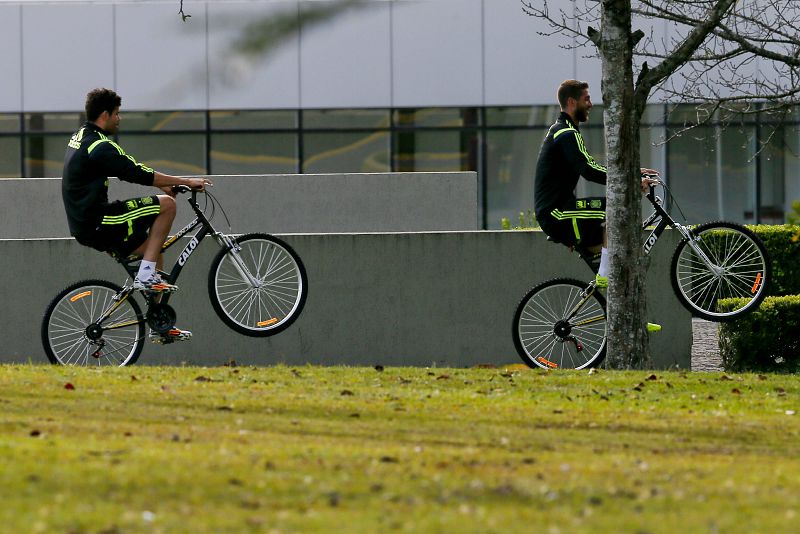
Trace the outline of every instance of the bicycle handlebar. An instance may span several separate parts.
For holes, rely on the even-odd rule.
[[[173,185],[171,188],[172,192],[176,194],[185,193],[192,191],[192,190],[193,189],[188,186],[184,185]]]

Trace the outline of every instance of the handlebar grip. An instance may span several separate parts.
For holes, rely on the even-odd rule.
[[[191,188],[185,185],[175,185],[171,187],[172,190],[174,194],[185,193],[191,191]]]

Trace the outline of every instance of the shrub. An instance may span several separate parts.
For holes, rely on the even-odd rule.
[[[725,369],[734,372],[750,371],[771,372],[800,372],[800,294],[791,296],[767,297],[758,309],[740,319],[720,325],[719,337],[720,351]],[[739,299],[726,299],[719,302],[722,312],[736,307]]]
[[[519,225],[514,227],[511,226],[511,221],[507,218],[501,218],[501,228],[504,230],[527,230],[540,227],[535,216],[535,212],[530,209],[526,212],[519,212],[518,217]]]
[[[800,238],[798,234],[800,227],[788,225],[758,225],[756,226],[748,226],[765,244],[770,258],[772,270],[772,280],[768,290],[768,296],[774,296],[795,295],[800,294]]]

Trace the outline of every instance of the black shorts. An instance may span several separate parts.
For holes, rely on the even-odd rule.
[[[160,211],[160,205],[158,195],[144,197],[112,202],[106,205],[103,210],[103,217],[101,223],[94,232],[87,235],[76,236],[77,241],[82,244],[110,254],[116,257],[126,257],[142,245],[148,239],[149,231]]]
[[[603,238],[605,217],[606,201],[602,196],[572,200],[565,205],[554,209],[548,214],[541,217],[539,221],[542,230],[554,241],[569,246],[581,245],[585,248],[603,244]]]

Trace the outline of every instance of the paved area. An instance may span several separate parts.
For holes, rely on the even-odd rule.
[[[723,371],[723,366],[719,351],[718,330],[718,324],[716,323],[696,318],[692,318],[692,332],[693,336],[691,366],[692,370],[697,371]]]

